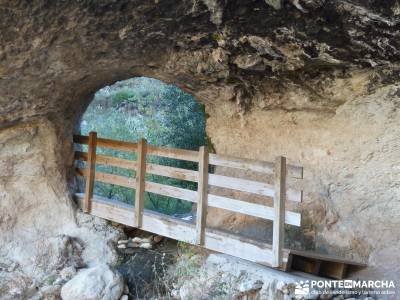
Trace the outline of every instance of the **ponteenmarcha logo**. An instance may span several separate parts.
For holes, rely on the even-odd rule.
[[[335,293],[347,295],[352,295],[356,294],[360,295],[364,294],[391,295],[395,294],[395,285],[394,281],[390,280],[307,280],[296,282],[295,289],[295,295],[322,294],[328,294]]]

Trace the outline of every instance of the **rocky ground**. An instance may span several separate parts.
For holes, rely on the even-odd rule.
[[[341,295],[333,290],[324,295],[310,293],[303,295],[296,295],[296,284],[317,277],[301,273],[294,274],[278,271],[222,254],[211,253],[199,248],[129,228],[112,227],[104,221],[90,217],[90,222],[98,227],[93,231],[99,234],[107,234],[110,247],[109,251],[113,251],[114,260],[108,263],[88,261],[85,257],[85,243],[70,236],[59,237],[59,265],[52,271],[45,274],[36,271],[36,279],[32,280],[32,273],[28,277],[16,263],[1,264],[0,275],[0,299],[5,300],[27,299],[36,300],[112,300],[145,299],[191,299],[195,300],[218,299],[222,300],[291,299],[322,299],[329,300],[356,299],[355,297]],[[380,298],[364,295],[358,299],[371,300]]]
[[[118,256],[114,244],[123,233],[120,229],[108,225],[106,221],[77,212],[77,227],[70,227],[65,234],[57,235],[44,239],[34,244],[42,255],[33,256],[28,268],[24,257],[19,257],[10,251],[0,257],[0,299],[4,300],[37,299],[59,299],[63,288],[68,291],[72,279],[80,281],[85,277],[89,277],[79,291],[75,285],[72,289],[74,292],[67,292],[63,298],[68,299],[80,299],[81,297],[75,297],[76,293],[81,292],[87,295],[104,291],[104,293],[119,294],[118,286],[124,286],[122,277],[110,270],[108,266],[116,263]],[[88,297],[86,298],[82,296],[82,299],[97,299]],[[23,259],[24,263],[20,263],[18,259]],[[119,299],[114,297],[108,299]]]

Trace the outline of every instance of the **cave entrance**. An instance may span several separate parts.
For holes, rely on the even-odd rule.
[[[139,77],[117,82],[102,88],[96,92],[90,104],[82,116],[74,133],[87,136],[91,131],[96,131],[98,137],[131,142],[135,142],[144,137],[150,145],[195,150],[206,144],[205,117],[204,105],[198,103],[194,97],[176,86],[164,83],[158,80],[146,77]],[[144,208],[166,214],[190,218],[192,210],[192,203],[161,195],[145,192]],[[135,200],[135,190],[126,187],[95,181],[94,194],[129,204],[133,204]],[[158,183],[171,185],[191,190],[197,190],[197,183],[149,174],[149,180]],[[186,161],[180,161],[168,158],[150,157],[147,162],[176,167],[196,170],[197,164]],[[96,165],[96,171],[135,178],[135,171],[104,165]],[[99,154],[135,160],[137,154],[99,147],[97,152]],[[78,192],[84,192],[84,179],[77,177],[77,186]]]

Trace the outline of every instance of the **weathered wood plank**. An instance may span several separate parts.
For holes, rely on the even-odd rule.
[[[182,149],[170,148],[159,147],[148,145],[148,153],[149,155],[153,155],[176,159],[190,161],[194,162],[198,162],[198,152],[196,151],[186,150]]]
[[[274,221],[274,208],[263,205],[212,194],[208,194],[208,206],[223,209],[264,219],[270,220]],[[196,201],[196,192],[194,191],[164,185],[151,182],[145,182],[145,190],[150,192],[189,201],[195,203]],[[97,172],[95,180],[135,189],[136,185],[132,179],[121,176]],[[301,214],[296,212],[286,211],[285,214],[285,223],[290,225],[299,226],[301,225]],[[85,176],[85,169],[77,169],[77,174],[80,176]],[[149,168],[147,164],[146,169]]]
[[[199,152],[199,172],[198,191],[197,195],[198,195],[197,205],[196,224],[196,243],[199,245],[204,245],[206,223],[207,209],[208,184],[208,166],[209,157],[208,150],[205,146],[201,146]]]
[[[197,201],[197,191],[194,191],[177,187],[165,185],[157,183],[146,181],[145,184],[145,191],[179,199],[196,203]]]
[[[183,180],[197,182],[198,178],[198,173],[197,171],[160,165],[148,163],[146,163],[146,173],[151,174]],[[102,155],[96,155],[96,163],[111,166],[127,169],[134,170],[136,169],[136,161],[114,157]],[[75,151],[75,159],[78,160],[87,161],[87,152]]]
[[[237,257],[268,266],[271,266],[272,258],[272,254],[271,245],[244,238],[213,229],[207,229],[205,233],[205,238],[204,247],[208,249]],[[160,215],[156,213],[150,212],[145,210],[143,214],[143,222],[142,229],[163,236],[193,244],[195,244],[196,229],[194,224],[187,223],[178,219]],[[111,203],[106,199],[103,201],[96,197],[93,203],[92,214],[102,218],[130,226],[134,226],[134,220],[131,218],[135,207],[128,208],[126,204],[121,203],[121,206]],[[287,262],[288,250],[283,250],[283,262]],[[78,195],[77,199],[78,205],[82,205],[82,200]]]
[[[366,267],[368,265],[363,263],[357,262],[347,259],[331,255],[324,254],[318,253],[311,251],[291,250],[290,249],[290,254],[294,256],[300,256],[308,258],[316,259],[324,261],[329,261],[351,265],[362,267]]]
[[[232,235],[222,234],[218,232],[211,230],[207,230],[206,233],[204,247],[211,250],[223,253],[244,259],[264,265],[271,266],[272,260],[272,253],[270,245],[266,244],[254,243],[250,243],[239,237],[233,237]]]
[[[274,197],[274,186],[272,185],[261,182],[244,179],[226,176],[214,174],[209,174],[209,185],[221,187],[260,195],[270,197]],[[296,202],[301,202],[302,198],[302,192],[296,191],[288,188],[287,194],[288,200]]]
[[[216,195],[210,194],[208,196],[208,206],[223,209],[264,219],[275,221],[274,208],[263,205],[258,204]],[[285,223],[290,225],[299,226],[301,225],[301,214],[296,212],[286,211],[285,214]]]
[[[273,197],[274,195],[274,188],[272,185],[266,184],[262,182],[258,182],[245,179],[238,178],[220,175],[214,174],[209,174],[209,185],[215,186],[232,189],[245,192],[262,195],[264,196]]]
[[[197,191],[194,191],[186,189],[170,186],[148,181],[145,181],[144,191],[175,198],[196,203],[197,201]],[[107,183],[113,184],[130,188],[136,189],[136,183],[133,179],[128,177],[98,172],[96,174],[95,180]],[[87,176],[86,173],[87,173],[86,169],[81,169],[77,168],[76,171],[78,175],[83,176]]]
[[[137,149],[137,143],[127,142],[123,141],[119,141],[108,139],[101,138],[99,142],[99,146],[102,147],[114,149],[114,150],[127,151],[129,152],[134,151]]]
[[[208,206],[223,209],[264,219],[270,220],[274,221],[274,209],[270,207],[263,205],[240,200],[227,197],[210,194],[208,194]],[[160,184],[151,182],[145,182],[145,191],[146,191],[196,203],[196,192],[189,190]],[[132,179],[122,176],[115,175],[99,172],[98,171],[94,180],[135,189],[137,184]],[[286,211],[285,214],[285,223],[290,225],[299,226],[301,225],[301,214],[296,212]],[[84,169],[76,169],[78,176],[86,176]],[[149,168],[147,164],[146,169]]]
[[[134,179],[128,177],[111,174],[100,172],[96,172],[95,180],[98,181],[111,184],[125,187],[135,189],[136,187],[136,183]]]
[[[118,202],[107,198],[95,195],[93,199],[92,208],[91,214],[95,216],[99,217],[115,222],[127,225],[134,227],[134,218],[131,216],[134,215],[134,206],[122,202]],[[82,207],[82,202],[84,198],[84,193],[75,193],[75,199],[79,207]]]
[[[98,138],[97,141],[97,146],[100,147],[110,148],[116,150],[125,151],[129,151],[136,150],[137,148],[137,143],[136,143],[121,141],[114,140],[102,138]],[[88,142],[88,136],[74,135],[73,139],[74,143],[85,144],[89,143]]]
[[[84,212],[86,213],[90,213],[91,207],[91,203],[93,195],[94,184],[95,178],[96,156],[97,134],[96,132],[91,132],[89,133],[88,144],[88,151],[87,170],[87,174],[85,190]]]
[[[274,163],[258,160],[244,158],[240,158],[232,156],[216,154],[210,154],[209,163],[213,165],[234,168],[264,173],[269,174],[273,174],[274,168]],[[288,176],[296,178],[303,178],[303,168],[298,166],[288,165],[287,170],[288,168]]]
[[[284,229],[285,211],[286,189],[286,157],[278,157],[276,160],[274,173],[275,185],[274,208],[274,215],[275,219],[273,223],[273,237],[272,250],[273,254],[272,267],[278,267],[282,266],[282,253],[284,238]]]
[[[122,168],[126,169],[135,170],[136,168],[136,161],[115,157],[97,154],[96,157],[96,164],[100,164],[105,165]],[[78,160],[87,161],[87,156],[88,156],[87,152],[83,152],[77,151],[75,153],[75,159]]]
[[[258,160],[250,159],[218,154],[209,154],[209,164],[258,172],[269,174],[273,174],[274,164],[275,163]],[[148,154],[160,156],[197,162],[197,151],[152,146],[148,145]],[[105,147],[125,151],[131,151],[137,147],[137,143],[111,140],[110,139],[98,138],[98,147]],[[303,178],[303,167],[288,164],[287,167],[287,172],[289,177],[298,178]],[[74,135],[73,140],[75,143],[84,144],[88,144],[88,136]]]
[[[138,144],[137,164],[136,179],[135,207],[135,227],[142,228],[142,218],[144,206],[145,179],[146,169],[146,161],[147,143],[145,139],[141,139]]]
[[[178,179],[196,182],[198,181],[198,172],[196,171],[185,169],[159,165],[155,164],[151,164],[147,163],[146,169],[147,173],[152,174],[168,177]]]
[[[136,161],[115,157],[108,156],[102,155],[98,155],[96,161],[97,164],[107,165],[110,166],[127,169],[132,170],[136,170],[137,165]]]
[[[271,174],[273,173],[273,163],[261,161],[250,159],[236,157],[227,155],[215,154],[210,154],[209,163],[213,165],[239,169]]]
[[[136,184],[135,179],[123,176],[106,173],[97,171],[95,175],[95,181],[117,185],[125,187],[134,189],[136,188]],[[76,171],[77,175],[87,177],[87,169],[83,169],[77,168]]]

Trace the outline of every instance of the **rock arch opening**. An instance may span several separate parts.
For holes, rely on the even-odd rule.
[[[129,142],[136,142],[142,138],[146,139],[150,145],[191,150],[197,150],[207,143],[205,127],[205,108],[192,96],[174,85],[167,84],[159,80],[147,77],[136,77],[108,85],[98,90],[83,114],[75,128],[75,133],[86,136],[93,131],[97,132],[98,137]],[[145,192],[145,208],[163,213],[190,217],[192,209],[192,203],[169,197]],[[93,194],[129,204],[133,204],[135,200],[135,190],[114,184],[100,182],[96,181]],[[167,184],[191,190],[196,190],[196,183],[155,175],[148,175],[148,179],[155,183]],[[169,166],[195,170],[197,167],[196,163],[165,158],[158,158],[149,156],[146,161]],[[117,167],[102,165],[97,165],[96,170],[109,174],[136,177],[136,171]],[[99,148],[97,154],[136,160],[138,155],[134,152],[127,152],[103,148]],[[78,176],[76,188],[79,192],[84,192],[85,180]]]

